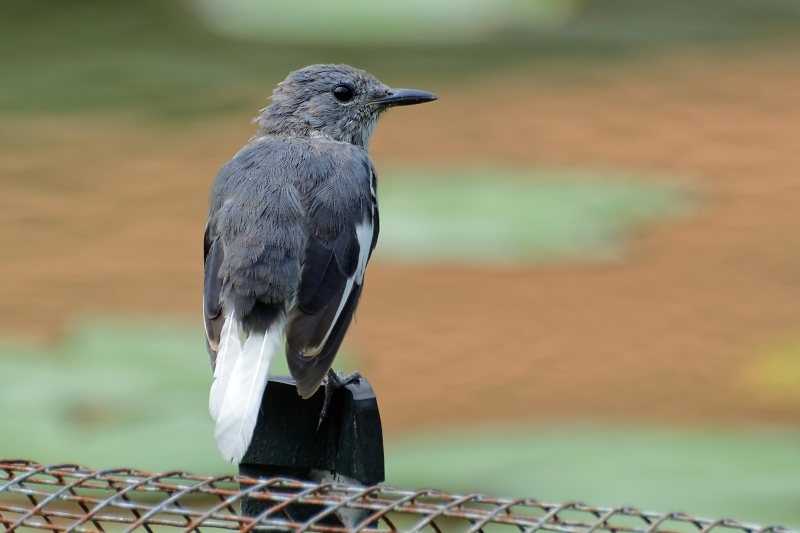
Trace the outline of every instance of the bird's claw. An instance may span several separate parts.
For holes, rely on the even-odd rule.
[[[344,377],[343,371],[339,371],[335,373],[331,370],[328,374],[328,382],[333,381],[334,390],[353,383],[357,383],[362,377],[358,371],[354,371],[354,372]]]
[[[346,376],[340,371],[335,373],[331,368],[328,372],[324,385],[324,400],[318,423],[317,429],[318,431],[327,414],[328,408],[334,391],[344,386],[354,383],[358,383],[362,376],[356,371]]]

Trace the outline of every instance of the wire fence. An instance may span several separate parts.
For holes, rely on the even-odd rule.
[[[454,532],[485,533],[553,531],[563,533],[617,532],[622,533],[795,533],[781,526],[762,527],[730,520],[708,520],[677,513],[659,514],[626,507],[609,508],[593,507],[577,503],[554,504],[528,499],[503,499],[474,494],[461,496],[432,490],[404,490],[381,486],[362,487],[337,483],[311,483],[282,478],[258,480],[228,475],[205,477],[175,471],[155,474],[128,469],[91,470],[75,465],[61,464],[48,466],[24,460],[0,460],[0,522],[8,532],[38,530],[68,533],[110,532],[144,530],[150,533],[179,529],[187,533],[217,530],[347,533],[358,531],[390,531],[444,533]],[[242,516],[242,506],[252,511],[250,516]]]

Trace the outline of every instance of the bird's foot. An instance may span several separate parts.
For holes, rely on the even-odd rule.
[[[333,382],[334,390],[353,383],[357,383],[362,377],[358,371],[354,371],[354,372],[346,376],[345,377],[341,371],[334,373],[333,370],[329,370],[327,377],[328,379],[326,385]]]
[[[329,370],[324,385],[324,393],[325,391],[323,406],[321,411],[317,429],[321,426],[322,422],[326,417],[330,401],[335,390],[352,383],[356,383],[361,379],[361,375],[356,371],[345,377],[341,371],[337,373],[330,369]]]

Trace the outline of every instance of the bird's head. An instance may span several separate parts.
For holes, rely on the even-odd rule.
[[[436,96],[427,92],[405,89],[391,89],[366,72],[344,65],[313,65],[291,73],[273,92],[271,105],[263,110],[257,120],[261,127],[259,134],[291,134],[303,136],[322,136],[336,140],[351,143],[366,149],[379,115],[389,107],[422,103],[435,100]]]

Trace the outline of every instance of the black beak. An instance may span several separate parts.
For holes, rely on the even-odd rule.
[[[418,104],[433,101],[437,99],[436,95],[427,92],[409,89],[389,89],[388,94],[384,97],[373,101],[372,104],[384,107],[402,106]]]

